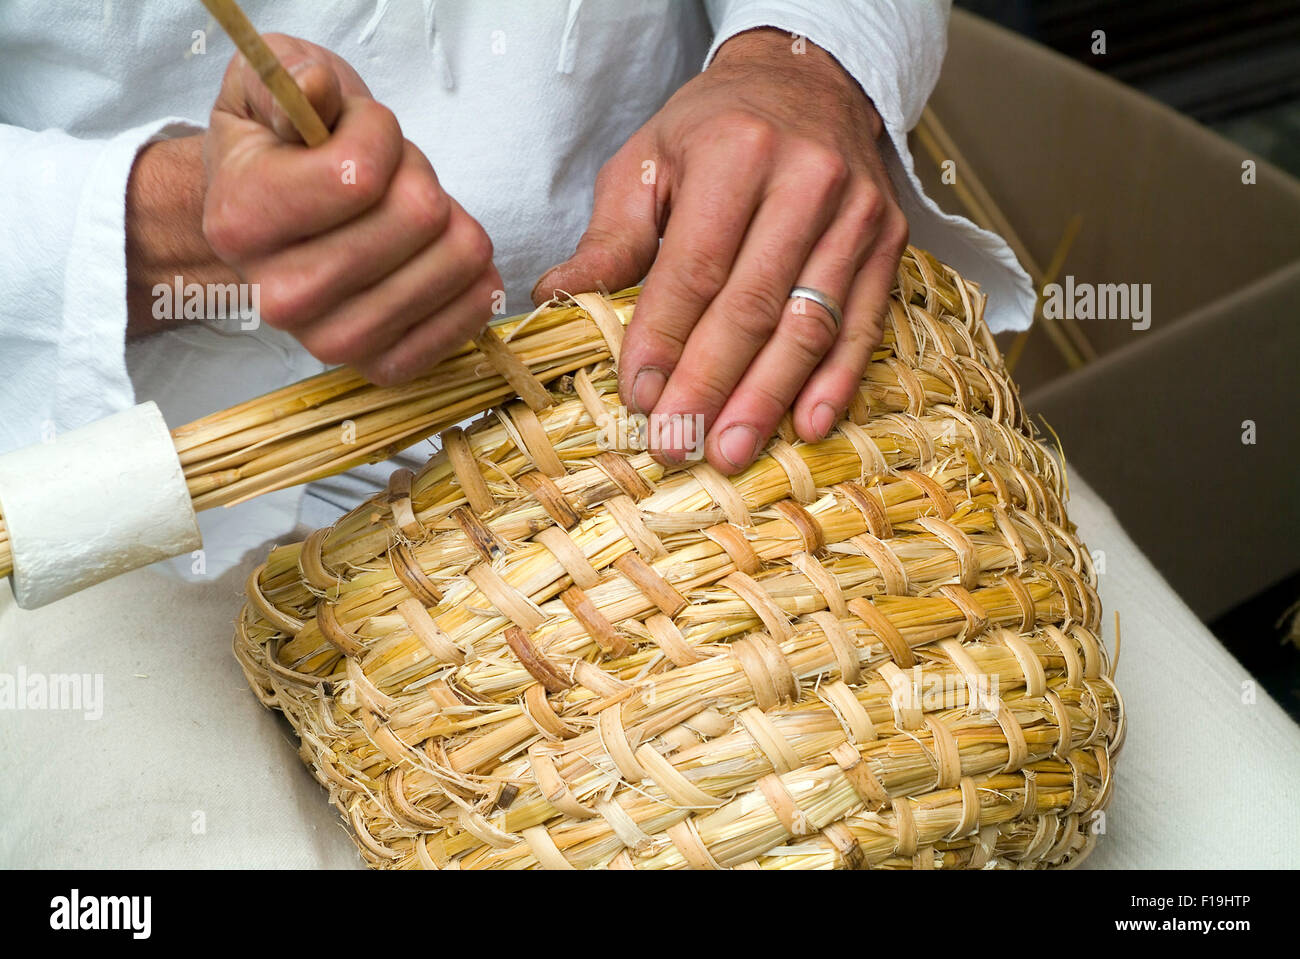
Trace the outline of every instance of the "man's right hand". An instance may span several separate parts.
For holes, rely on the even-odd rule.
[[[239,54],[231,61],[212,112],[203,150],[207,181],[202,230],[213,251],[246,282],[258,284],[262,321],[292,334],[317,358],[326,364],[349,364],[375,383],[390,385],[415,377],[478,333],[490,318],[492,297],[503,285],[492,261],[492,246],[484,229],[442,189],[428,158],[405,138],[392,112],[374,100],[363,81],[345,61],[319,46],[289,36],[267,35],[267,41],[333,133],[325,144],[308,149],[247,61]]]

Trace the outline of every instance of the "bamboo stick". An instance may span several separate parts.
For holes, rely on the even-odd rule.
[[[254,27],[235,0],[202,0],[205,6],[231,38],[237,48],[253,67],[310,148],[328,140],[329,131],[304,94]]]
[[[330,370],[173,429],[172,434],[196,510],[232,505],[271,491],[326,478],[365,463],[380,462],[410,446],[490,408],[512,395],[510,385],[479,347],[468,342],[424,376],[398,387],[377,387],[349,368]],[[598,325],[576,304],[556,301],[493,325],[495,335],[543,383],[610,358],[609,348]],[[640,288],[632,288],[609,296],[608,303],[623,325],[631,321]],[[899,283],[912,286],[924,283],[918,260],[929,255],[912,248],[900,266]],[[0,577],[12,573],[12,556],[8,534],[0,514]],[[950,287],[939,293],[944,309],[959,309],[962,305]],[[892,343],[893,329],[886,327],[884,347]]]
[[[1056,282],[1077,236],[1082,227],[1082,217],[1076,213],[1069,220],[1043,276],[1036,295],[1035,312],[1035,324],[1042,319],[1044,301],[1042,291],[1047,286]],[[1009,373],[1013,374],[1034,327],[1033,325],[1017,334],[1006,354],[1006,365]]]
[[[966,160],[931,108],[927,106],[915,131],[919,142],[937,166],[946,160],[954,161],[961,172],[953,186],[958,198],[978,225],[1003,237],[1035,282],[1037,297],[1041,302],[1044,272],[977,174]],[[1095,349],[1075,321],[1058,321],[1041,315],[1039,308],[1035,315],[1071,370],[1097,358]]]
[[[577,342],[563,344],[524,336],[514,352],[523,363],[517,364],[498,330],[521,330],[535,313],[484,329],[475,339],[423,377],[405,386],[387,389],[373,388],[356,372],[341,367],[173,430],[173,436],[196,509],[235,504],[266,492],[323,478],[367,462],[377,462],[503,399],[514,389],[534,405],[546,402],[541,384],[522,374],[524,368],[545,379],[601,358],[590,351],[599,339],[577,335]],[[330,134],[314,108],[234,0],[202,0],[258,74],[310,148],[324,143]],[[333,434],[362,412],[374,414],[363,422],[371,434],[359,446]],[[0,514],[0,577],[11,574],[13,566],[12,545]],[[500,377],[482,377],[485,361]],[[423,395],[423,405],[402,402]]]

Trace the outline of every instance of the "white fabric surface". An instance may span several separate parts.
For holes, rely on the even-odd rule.
[[[245,1],[244,6],[257,27],[300,36],[332,49],[355,66],[376,97],[394,110],[406,135],[429,156],[443,184],[492,235],[511,313],[525,309],[536,277],[570,253],[590,214],[594,176],[607,158],[734,34],[758,26],[775,26],[807,37],[836,56],[871,96],[886,126],[888,165],[916,242],[985,286],[992,328],[1024,328],[1032,316],[1034,294],[1004,241],[940,210],[921,191],[905,141],[939,75],[950,0],[441,0],[363,3],[352,0]],[[153,138],[184,135],[202,129],[233,47],[195,0],[112,3],[101,0],[5,0],[0,10],[0,271],[0,452],[152,398],[174,426],[310,375],[321,366],[293,340],[265,327],[248,334],[199,323],[123,346],[125,325],[124,193],[136,150]],[[208,571],[222,570],[263,537],[292,530],[303,492],[294,489],[256,508],[204,515],[202,521]],[[314,518],[336,513],[375,489],[392,463],[313,484]],[[428,455],[426,448],[397,459],[408,466]],[[205,53],[194,53],[195,31],[204,31]],[[184,576],[190,561],[181,557],[170,568]]]
[[[74,672],[103,673],[102,719],[51,711],[0,712],[0,867],[354,866],[361,863],[332,806],[296,755],[296,738],[281,717],[261,707],[248,688],[229,648],[243,571],[203,584],[178,583],[149,568],[106,583],[43,610],[18,611],[6,587],[0,590],[0,674]],[[1121,612],[1123,642],[1117,680],[1127,705],[1128,737],[1117,766],[1117,786],[1101,839],[1088,864],[1094,867],[1300,867],[1300,811],[1293,797],[1300,782],[1300,730],[1261,688],[1252,705],[1242,703],[1242,683],[1251,678],[1182,603],[1120,528],[1109,510],[1077,475],[1072,475],[1071,513],[1089,547],[1105,555],[1100,591],[1108,624],[1113,609]],[[204,813],[206,833],[194,834],[195,812]],[[265,552],[259,549],[244,565],[249,569]]]

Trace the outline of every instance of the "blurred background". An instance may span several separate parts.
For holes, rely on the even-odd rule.
[[[955,0],[948,61],[911,146],[927,191],[942,205],[1006,236],[1037,284],[1134,284],[1149,289],[1150,325],[1122,318],[1042,318],[1028,334],[998,336],[1031,418],[1058,433],[1069,462],[1104,497],[1138,545],[1239,660],[1298,720],[1300,714],[1300,418],[1296,414],[1300,349],[1300,1],[1285,0]],[[1123,574],[1099,559],[1099,575]]]
[[[1131,86],[1202,123],[1300,177],[1300,3],[1295,0],[1150,0],[1144,3],[1121,0],[956,0],[956,5],[1017,32]],[[1109,43],[1105,57],[1091,54],[1091,31],[1106,28]]]

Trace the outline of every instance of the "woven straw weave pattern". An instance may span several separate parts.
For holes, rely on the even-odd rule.
[[[699,461],[667,472],[646,454],[607,449],[617,430],[617,379],[607,360],[548,384],[550,405],[510,403],[442,436],[442,448],[417,475],[398,470],[385,492],[299,544],[277,548],[249,579],[234,649],[258,698],[286,715],[301,737],[301,756],[329,792],[370,865],[400,868],[1014,868],[1076,865],[1096,842],[1124,730],[1123,707],[1099,633],[1100,611],[1091,559],[1067,519],[1059,463],[1036,442],[984,323],[980,291],[922,251],[909,250],[901,264],[883,339],[847,418],[823,443],[801,444],[786,425],[752,467],[729,479]],[[595,322],[614,357],[636,293],[578,296],[574,322]]]

